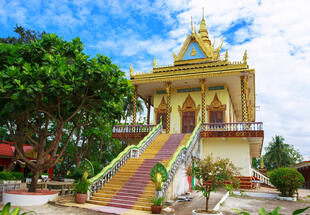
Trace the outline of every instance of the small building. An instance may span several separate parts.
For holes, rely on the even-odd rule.
[[[305,183],[303,187],[304,188],[310,189],[310,161],[304,161],[299,163],[292,167],[298,170],[303,176],[305,179]]]
[[[32,172],[31,171],[27,166],[23,160],[18,158],[15,151],[15,147],[13,142],[3,141],[1,142],[0,143],[0,171],[7,170],[11,162],[16,162],[15,165],[14,171],[18,172],[22,172],[26,178],[28,173]],[[36,161],[36,157],[37,155],[33,148],[33,146],[24,144],[26,145],[23,145],[23,149],[27,157],[31,160]],[[53,175],[53,167],[52,167],[48,169],[49,178],[52,179]]]

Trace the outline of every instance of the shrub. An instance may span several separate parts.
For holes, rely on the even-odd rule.
[[[281,192],[281,196],[287,197],[291,197],[294,195],[298,188],[300,188],[305,182],[305,180],[301,173],[299,173],[296,169],[286,168],[277,168],[270,173],[270,180],[273,185]]]
[[[164,197],[160,197],[156,198],[152,198],[151,201],[152,202],[154,206],[161,206],[164,200]]]
[[[6,170],[0,172],[0,179],[1,181],[12,180],[21,180],[23,176],[24,175],[20,172],[13,172],[5,171]]]
[[[80,179],[82,180],[78,180],[78,182],[74,184],[74,189],[75,193],[77,193],[86,194],[89,189],[89,187],[91,184],[92,183],[88,180]]]
[[[216,191],[218,188],[223,187],[226,183],[230,183],[234,189],[239,186],[239,180],[236,179],[235,176],[239,175],[238,169],[234,166],[232,162],[227,158],[226,159],[220,158],[213,159],[212,155],[209,156],[202,160],[198,160],[194,162],[194,167],[188,169],[187,174],[196,178],[197,182],[194,188],[194,190],[200,191],[206,199],[206,206],[205,211],[208,212],[208,203],[210,196],[211,191]]]
[[[21,180],[23,177],[23,173],[19,172],[12,172],[11,175],[13,176],[13,180]]]
[[[11,180],[11,173],[4,170],[5,171],[1,171],[0,174],[0,180],[3,181],[7,180]]]

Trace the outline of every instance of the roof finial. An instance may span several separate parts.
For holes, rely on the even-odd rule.
[[[243,58],[243,63],[246,64],[247,64],[247,57],[248,59],[247,54],[247,50],[245,50]]]
[[[194,33],[196,33],[196,27],[197,29],[196,25],[196,22],[194,22]]]
[[[225,57],[225,61],[228,61],[228,50],[226,49]]]
[[[192,16],[191,17],[191,32],[193,35],[193,29]]]
[[[130,75],[132,78],[134,71],[132,64],[130,66]]]
[[[204,7],[202,7],[202,20],[204,20]]]
[[[154,56],[153,64],[153,68],[157,68],[157,63],[155,58]]]

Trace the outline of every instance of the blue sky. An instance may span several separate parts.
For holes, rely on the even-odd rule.
[[[302,152],[307,160],[310,155],[310,97],[310,29],[309,20],[310,2],[306,0],[223,0],[219,1],[209,0],[202,1],[196,0],[181,0],[177,1],[165,0],[152,1],[84,0],[65,1],[35,0],[24,1],[20,0],[0,0],[0,37],[14,36],[13,29],[16,24],[39,31],[53,32],[67,40],[80,37],[84,44],[86,53],[93,56],[98,53],[110,56],[113,62],[120,66],[122,70],[129,74],[129,67],[132,63],[136,72],[146,72],[151,70],[154,56],[159,66],[171,64],[173,59],[172,52],[178,53],[190,29],[190,16],[198,25],[201,19],[201,8],[204,7],[207,27],[211,38],[215,37],[217,45],[224,39],[223,49],[228,49],[230,60],[241,61],[245,48],[248,52],[248,64],[256,70],[256,104],[260,110],[257,114],[257,121],[264,121],[265,139],[265,147],[275,133],[284,136],[287,143],[292,144]]]

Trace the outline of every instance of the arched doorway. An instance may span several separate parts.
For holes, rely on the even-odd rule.
[[[160,122],[161,117],[162,119],[162,123],[163,129],[166,129],[167,121],[166,123],[167,117],[167,105],[165,101],[164,97],[163,95],[161,102],[158,106],[158,107],[154,109],[156,117],[156,124],[159,124]]]
[[[190,95],[188,93],[188,95],[182,106],[182,109],[179,105],[178,108],[178,110],[180,115],[181,127],[181,133],[192,133],[195,127],[197,122],[197,118],[200,107],[200,105],[199,104],[196,108],[196,105],[194,101]]]
[[[215,93],[213,100],[210,105],[207,106],[208,115],[208,119],[209,123],[221,123],[225,122],[225,115],[226,107],[225,103],[224,106],[219,99],[217,95],[217,93]]]

